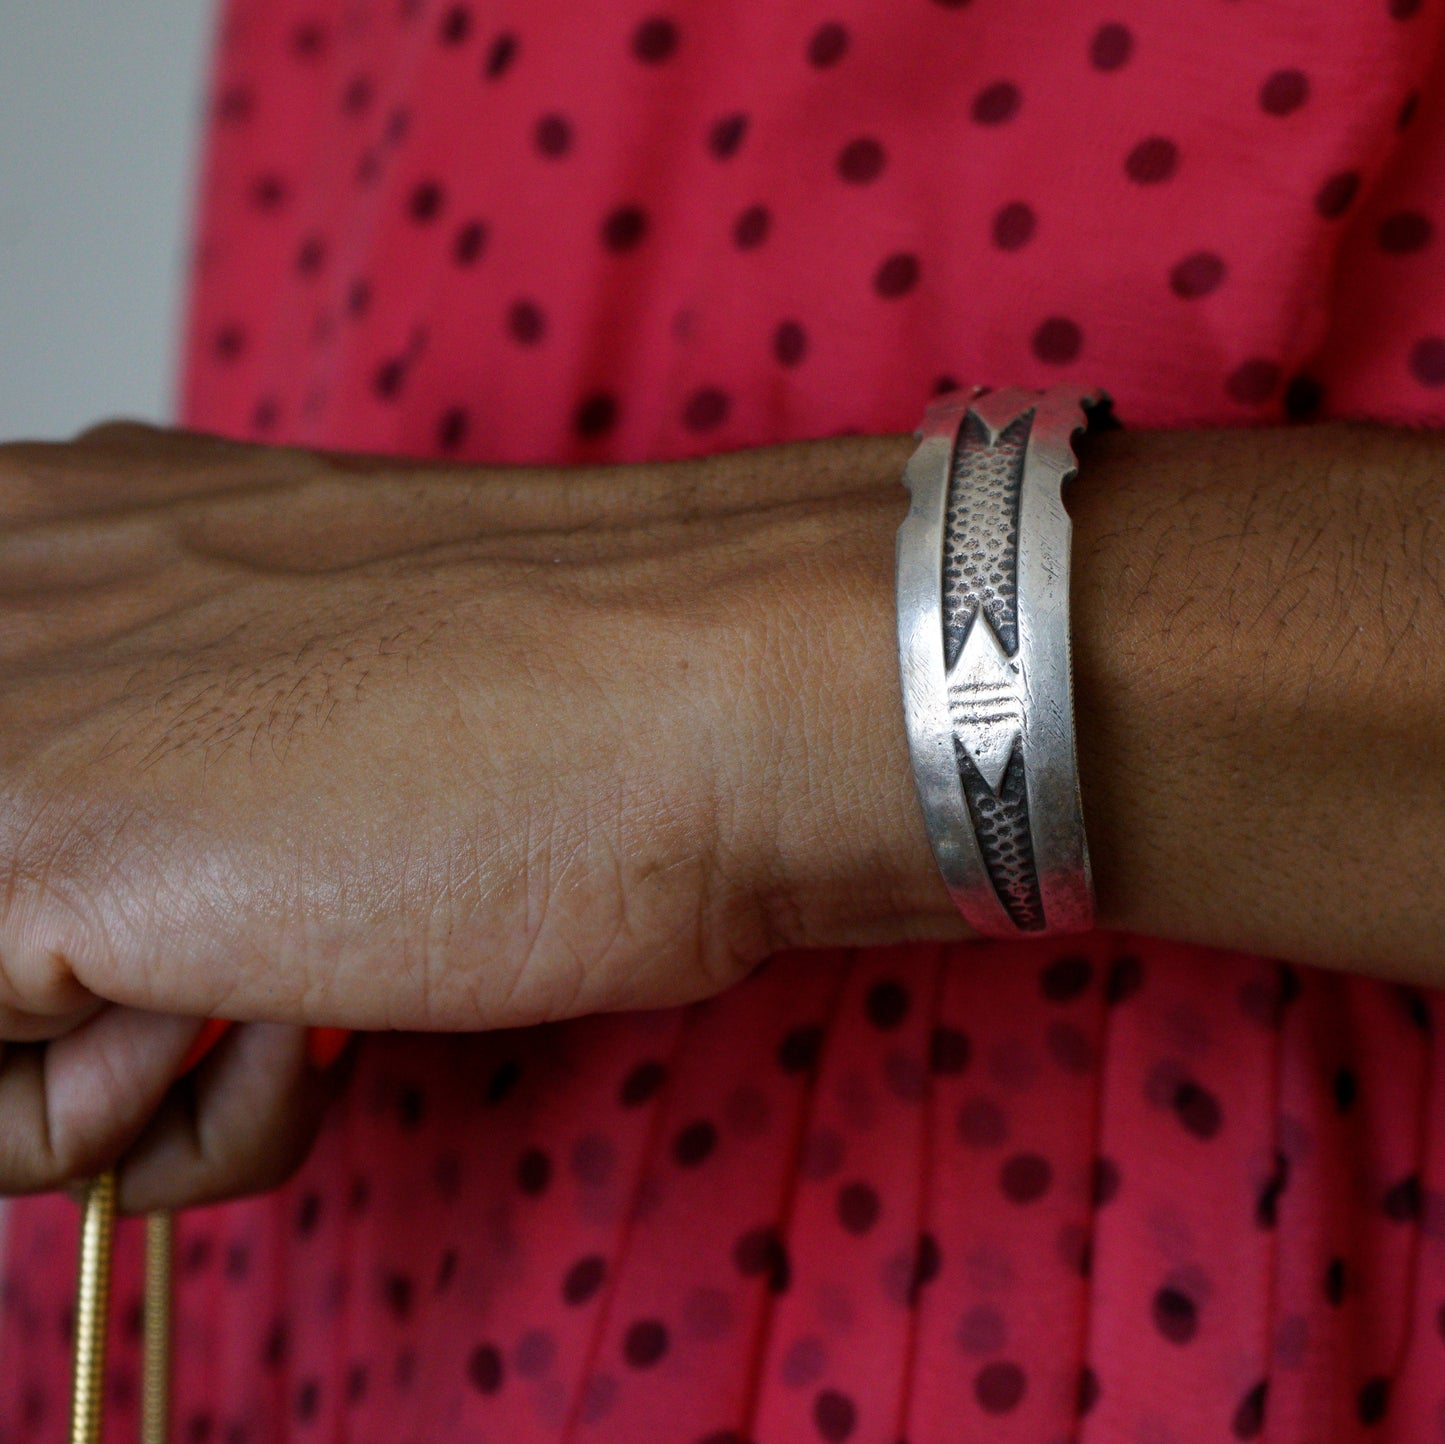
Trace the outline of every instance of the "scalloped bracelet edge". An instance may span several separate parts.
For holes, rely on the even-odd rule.
[[[985,936],[1019,938],[1085,932],[1094,926],[1095,904],[1077,770],[1070,637],[1069,586],[1072,526],[1063,502],[1063,486],[1078,473],[1074,435],[1111,420],[1109,397],[1102,390],[973,388],[941,395],[928,406],[903,477],[912,505],[896,536],[897,622],[903,708],[915,783],[933,852],[952,898],[969,925]]]

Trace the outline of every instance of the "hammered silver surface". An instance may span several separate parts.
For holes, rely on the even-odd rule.
[[[961,781],[989,878],[1009,918],[1020,931],[1036,931],[1044,927],[1045,917],[1031,839],[1023,757],[1019,745],[1015,745],[1005,771],[999,793],[995,795],[959,743],[958,754]]]
[[[981,420],[970,410],[960,427],[948,492],[943,563],[945,650],[945,667],[952,668],[962,648],[970,621],[980,605],[1008,655],[1013,655],[1018,645],[1017,600],[1017,561],[1019,502],[1027,441],[1033,413],[1027,411],[1008,426],[992,446]]]

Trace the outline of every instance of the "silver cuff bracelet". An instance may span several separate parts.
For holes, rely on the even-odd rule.
[[[1069,622],[1070,521],[1062,501],[1062,486],[1077,473],[1073,435],[1109,413],[1105,393],[1067,389],[990,391],[981,387],[945,394],[929,406],[903,477],[913,503],[897,535],[897,615],[903,702],[914,777],[933,851],[950,892],[967,922],[979,933],[1007,938],[1087,931],[1094,923],[1094,897],[1083,823],[1075,752]]]

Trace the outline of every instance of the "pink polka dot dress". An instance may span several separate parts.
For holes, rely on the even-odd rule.
[[[1058,944],[930,946],[777,956],[727,994],[696,1006],[472,1036],[370,1035],[310,1160],[285,1188],[178,1218],[175,1438],[183,1444],[374,1440],[507,1444],[996,1444],[1445,1440],[1445,1005],[1429,991],[1101,931]],[[184,381],[184,422],[238,438],[457,459],[556,464],[670,458],[842,433],[909,432],[934,389],[956,382],[1102,383],[1128,425],[1233,425],[1342,415],[1445,425],[1445,2],[1436,0],[585,0],[230,0],[217,46]],[[63,1439],[77,1209],[54,1196],[15,1204],[0,1316],[0,1441]],[[141,1239],[135,1224],[121,1235],[109,1437],[134,1438]]]

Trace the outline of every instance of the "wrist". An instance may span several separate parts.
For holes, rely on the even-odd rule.
[[[723,785],[751,801],[737,816],[742,839],[723,844],[742,880],[739,892],[767,951],[788,947],[852,946],[971,936],[939,875],[916,796],[902,714],[894,603],[894,543],[909,501],[900,477],[914,443],[906,435],[835,441],[849,484],[791,523],[754,589],[763,645],[752,646],[743,747]]]

